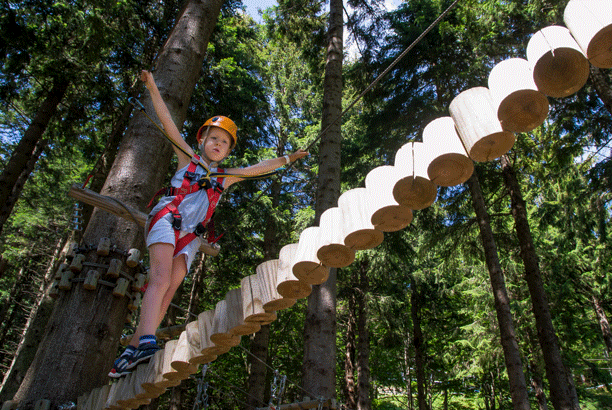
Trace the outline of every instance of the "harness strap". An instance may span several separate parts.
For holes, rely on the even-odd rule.
[[[195,173],[199,159],[196,155],[189,165],[184,175],[182,183],[180,188],[171,187],[162,189],[156,193],[149,203],[150,208],[153,202],[156,197],[162,194],[174,196],[173,201],[160,210],[153,218],[150,222],[148,232],[163,217],[169,213],[172,213],[173,219],[172,225],[175,232],[175,246],[174,255],[178,254],[181,250],[197,237],[203,235],[206,231],[204,224],[211,219],[222,192],[223,178],[219,178],[213,183],[207,178],[202,178],[195,184],[190,183],[195,177]],[[198,223],[194,231],[180,237],[182,218],[178,211],[178,207],[185,197],[185,196],[198,191],[203,188],[206,189],[209,204],[204,221]],[[225,175],[222,170],[214,174]]]

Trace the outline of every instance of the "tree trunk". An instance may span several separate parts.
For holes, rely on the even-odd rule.
[[[501,159],[502,170],[505,184],[510,194],[511,200],[511,210],[515,223],[515,227],[520,246],[520,254],[524,264],[525,272],[525,278],[527,282],[531,298],[538,337],[544,359],[547,378],[549,382],[551,399],[553,406],[556,410],[580,409],[573,381],[562,361],[557,337],[553,326],[547,298],[543,284],[538,261],[528,221],[525,202],[522,197],[517,179],[508,157],[504,155]]]
[[[60,259],[65,251],[66,245],[68,238],[63,238],[58,241],[44,278],[40,281],[37,298],[31,311],[24,328],[23,336],[15,352],[9,368],[6,372],[0,388],[0,401],[11,400],[17,390],[27,371],[29,366],[33,359],[52,311],[54,302],[53,299],[47,296],[51,281],[59,264]]]
[[[324,91],[322,125],[323,130],[329,128],[320,140],[318,184],[316,195],[315,224],[317,224],[322,213],[329,208],[337,205],[337,200],[340,194],[340,171],[341,123],[339,118],[342,111],[343,6],[342,0],[330,0],[330,12],[328,38],[328,52],[324,78]],[[327,282],[321,285],[315,285],[308,300],[304,332],[303,388],[315,397],[326,399],[335,398],[336,338],[336,269],[331,269]]]
[[[515,333],[508,295],[506,290],[505,281],[500,263],[495,240],[476,171],[467,182],[471,192],[473,205],[480,229],[480,235],[482,241],[494,299],[494,304],[500,331],[501,340],[509,382],[510,393],[514,410],[529,410],[530,407],[520,351]]]
[[[417,382],[417,401],[419,410],[428,410],[425,387],[425,357],[423,336],[421,326],[421,308],[423,301],[415,280],[414,277],[411,277],[411,316],[413,324],[413,344],[415,351],[415,366]]]
[[[600,326],[608,355],[612,354],[612,331],[606,314],[602,306],[600,301],[596,295],[592,295],[592,299],[594,307]]]
[[[346,408],[353,409],[357,408],[355,381],[355,351],[356,309],[355,296],[353,291],[348,297],[347,325],[346,332],[345,359],[344,366],[344,377],[345,381],[344,392],[346,404]]]
[[[369,284],[367,276],[367,271],[368,265],[367,261],[363,261],[359,267],[359,288],[357,294],[358,320],[357,319],[358,341],[358,403],[357,410],[371,410],[372,406],[370,395],[371,381],[369,361],[370,346],[369,343],[369,331],[367,325],[367,296],[369,289]]]
[[[406,385],[406,391],[408,402],[408,410],[414,410],[414,405],[412,387],[412,378],[410,362],[410,355],[409,348],[411,341],[410,333],[406,332],[404,344],[404,364],[405,374],[404,378]]]
[[[247,355],[248,371],[246,405],[244,410],[248,410],[265,402],[265,396],[266,392],[269,388],[267,373],[268,350],[270,339],[270,326],[266,325],[261,327],[260,331],[255,334],[251,339],[250,349],[251,355]],[[265,227],[263,244],[264,261],[271,260],[277,256],[280,250],[278,235],[278,230],[274,218],[269,214],[265,221]],[[270,187],[270,191],[272,208],[275,209],[280,204],[281,185],[275,180]],[[282,156],[284,153],[285,138],[280,138],[277,150],[277,155]]]
[[[612,114],[612,89],[610,85],[609,76],[607,80],[606,77],[610,74],[601,69],[591,65],[590,68],[590,79],[593,85],[598,96],[602,101],[606,109]]]
[[[2,232],[5,223],[10,215],[28,177],[35,165],[46,143],[42,137],[51,119],[55,114],[58,106],[67,91],[69,83],[66,79],[60,78],[54,80],[54,84],[39,109],[14,151],[0,176],[0,203],[2,207],[0,211],[0,232]]]
[[[81,286],[73,286],[72,290],[58,299],[46,334],[25,379],[15,397],[23,410],[31,409],[35,400],[47,398],[53,407],[76,399],[80,394],[107,383],[107,374],[115,357],[127,311],[127,298],[114,298],[109,288],[99,287],[95,292],[87,291]],[[177,23],[157,60],[156,81],[176,124],[180,127],[184,120],[191,95],[200,72],[209,36],[214,28],[221,6],[221,0],[200,1],[190,0],[184,7],[177,19]],[[140,112],[131,121],[105,185],[101,193],[115,198],[133,207],[144,209],[148,200],[161,185],[165,177],[159,170],[167,168],[171,155],[171,147]],[[100,238],[107,236],[118,249],[143,248],[143,234],[137,225],[96,209],[84,234],[84,243],[97,245]],[[145,106],[151,108],[150,97],[143,98]]]
[[[534,359],[531,363],[531,384],[534,391],[539,410],[548,410],[547,402],[540,368],[539,367]]]

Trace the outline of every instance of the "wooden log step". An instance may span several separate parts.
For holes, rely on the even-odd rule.
[[[295,298],[285,297],[278,292],[277,285],[280,283],[279,270],[280,259],[265,261],[256,267],[256,273],[259,279],[261,286],[263,307],[265,311],[270,312],[286,309],[294,305],[296,302]],[[291,271],[291,274],[296,281],[297,279],[293,275]]]
[[[353,263],[355,256],[355,251],[345,245],[343,231],[343,213],[341,208],[337,207],[332,207],[323,212],[320,218],[319,231],[320,236],[319,241],[319,247],[316,256],[325,266],[339,268],[345,267]]]
[[[460,138],[457,133],[453,119],[449,116],[444,116],[436,119],[427,124],[423,130],[423,142],[431,159],[427,172],[431,181],[437,185],[447,187],[459,185],[467,181],[473,173],[474,169],[473,161],[469,158]]]
[[[371,221],[375,228],[383,232],[392,232],[401,230],[407,227],[412,221],[413,217],[412,210],[404,205],[400,205],[395,199],[393,195],[393,189],[396,183],[399,179],[399,174],[394,166],[386,165],[375,168],[368,173],[365,180],[365,186],[367,191],[367,195],[371,200],[368,205],[368,212]]]
[[[437,195],[437,187],[429,178],[427,171],[429,164],[429,158],[425,153],[425,148],[423,143],[419,142],[412,142],[404,145],[395,155],[394,165],[399,175],[398,179],[393,188],[393,196],[397,202],[413,210],[420,210],[428,207],[435,202]]]
[[[454,121],[459,136],[469,156],[472,160],[481,162],[493,160],[508,152],[513,146],[515,142],[515,134],[503,129],[497,115],[489,89],[485,87],[474,87],[462,92],[451,101],[449,108],[450,114]]]
[[[307,284],[320,284],[325,282],[329,275],[329,269],[323,265],[317,256],[320,243],[320,236],[319,232],[320,228],[316,226],[305,228],[300,235],[292,269],[295,277]]]
[[[278,263],[276,266],[276,275],[277,279],[276,292],[288,301],[292,301],[291,306],[298,299],[307,297],[312,292],[312,285],[298,278],[294,273],[294,265],[296,260],[299,244],[288,244],[281,248]]]
[[[354,250],[360,250],[371,249],[381,244],[384,238],[383,232],[375,228],[371,221],[367,211],[370,199],[365,187],[348,190],[338,198],[338,204],[342,211],[344,216],[343,227],[345,245]]]

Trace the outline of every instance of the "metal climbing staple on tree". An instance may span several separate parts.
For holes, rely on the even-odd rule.
[[[204,365],[202,369],[202,374],[199,380],[198,384],[196,397],[193,408],[192,410],[204,410],[208,408],[208,403],[209,397],[207,393],[208,382],[204,382],[204,378],[208,369],[208,365]]]

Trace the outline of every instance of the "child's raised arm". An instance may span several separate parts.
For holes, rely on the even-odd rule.
[[[166,105],[163,100],[155,82],[151,72],[143,70],[141,74],[141,79],[145,84],[150,94],[155,111],[168,137],[171,139],[173,148],[178,158],[178,169],[179,169],[185,166],[190,162],[194,152],[184,140],[181,135],[172,118]],[[178,149],[175,144],[182,148]]]
[[[229,173],[247,176],[253,176],[262,174],[277,169],[286,164],[297,160],[310,154],[306,151],[300,149],[290,155],[262,161],[260,163],[244,168],[228,169],[224,170]],[[227,177],[224,184],[225,188],[229,187],[232,184],[243,180],[243,178],[237,177]]]

